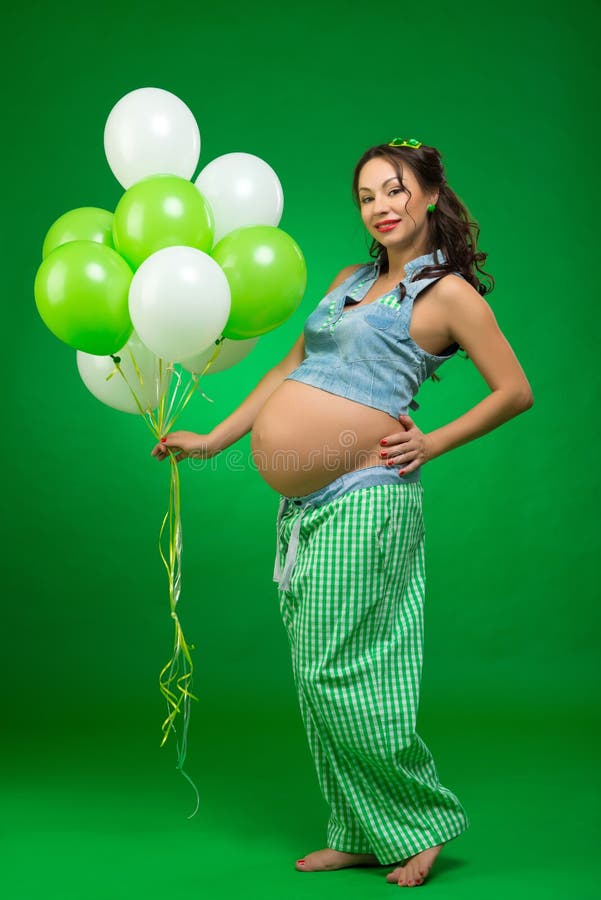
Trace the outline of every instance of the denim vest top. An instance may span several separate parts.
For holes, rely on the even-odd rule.
[[[379,263],[365,264],[321,300],[304,324],[305,360],[285,378],[299,381],[386,412],[394,418],[407,413],[407,406],[417,410],[418,404],[412,399],[423,382],[444,362],[456,353],[458,345],[454,344],[441,355],[431,354],[416,344],[409,335],[413,304],[420,293],[445,275],[419,278],[421,268],[446,262],[445,254],[439,250],[418,257],[405,264],[405,298],[400,302],[400,286],[360,308],[344,311],[345,302],[358,303],[366,294],[379,275]]]

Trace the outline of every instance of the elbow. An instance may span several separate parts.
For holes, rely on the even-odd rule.
[[[526,388],[522,389],[514,395],[514,402],[516,413],[524,412],[532,407],[534,402],[533,392],[528,385]]]
[[[503,389],[499,389],[498,393],[501,404],[505,411],[505,415],[509,418],[516,416],[532,407],[534,400],[533,394],[528,383],[524,386],[523,384]]]

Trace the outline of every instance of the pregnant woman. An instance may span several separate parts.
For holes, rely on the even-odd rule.
[[[287,355],[265,375],[241,405],[209,434],[177,431],[164,436],[151,452],[159,459],[214,456],[251,431],[252,455],[262,476],[280,495],[274,577],[289,643],[300,708],[322,793],[330,809],[325,848],[309,853],[295,863],[299,872],[327,871],[351,866],[393,866],[385,880],[403,886],[421,885],[443,845],[469,828],[468,817],[457,796],[440,783],[431,753],[416,731],[422,661],[425,582],[421,465],[495,428],[533,405],[532,389],[483,295],[490,290],[475,274],[487,256],[476,248],[477,227],[447,182],[438,150],[414,140],[396,139],[367,149],[355,167],[352,193],[372,242],[370,263],[344,267],[305,323],[304,330]],[[407,413],[422,382],[462,347],[491,389],[485,398],[454,421],[424,434]]]

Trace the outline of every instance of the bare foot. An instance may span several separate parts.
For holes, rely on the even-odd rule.
[[[347,867],[358,866],[366,866],[381,865],[374,854],[358,854],[348,853],[327,848],[321,850],[310,853],[301,860],[298,860],[295,865],[296,871],[326,871],[335,870]]]
[[[402,866],[396,868],[385,877],[388,882],[397,884],[403,886],[414,886],[422,884],[439,852],[443,846],[442,844],[426,849],[407,859]]]

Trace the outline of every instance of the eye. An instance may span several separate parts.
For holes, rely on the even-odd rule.
[[[401,187],[398,187],[394,188],[389,191],[389,195],[391,194],[395,194],[399,192],[406,192],[406,189]],[[370,196],[366,195],[361,199],[361,203],[363,204],[367,201],[371,200],[372,198]]]

